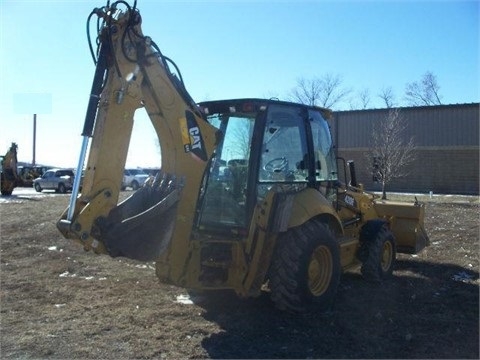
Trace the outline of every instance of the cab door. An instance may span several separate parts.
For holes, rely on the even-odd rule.
[[[200,218],[200,228],[216,229],[222,231],[231,231],[231,229],[244,229],[248,228],[247,204],[250,150],[255,119],[255,113],[231,113],[227,114],[219,114],[209,118],[210,122],[219,129],[224,135],[219,143],[207,177],[206,192],[202,200]]]

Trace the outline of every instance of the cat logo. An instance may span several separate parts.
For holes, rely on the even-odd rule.
[[[203,161],[207,161],[207,155],[205,150],[204,145],[203,139],[197,121],[193,112],[187,110],[185,113],[185,117],[179,119],[182,136],[183,143],[185,152],[190,154],[196,159]]]
[[[200,131],[198,127],[192,127],[194,128],[189,128],[189,132],[191,141],[191,148],[194,149],[202,149]]]
[[[356,207],[356,202],[354,198],[348,195],[345,195],[344,200],[344,202],[348,205],[352,207]]]

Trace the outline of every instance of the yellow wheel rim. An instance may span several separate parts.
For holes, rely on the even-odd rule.
[[[333,265],[331,252],[328,247],[324,246],[320,246],[316,248],[311,256],[308,268],[308,285],[311,293],[315,296],[321,296],[328,288],[331,281]]]
[[[392,263],[393,251],[392,243],[389,241],[385,241],[383,245],[381,261],[381,265],[382,271],[387,272],[390,267]]]

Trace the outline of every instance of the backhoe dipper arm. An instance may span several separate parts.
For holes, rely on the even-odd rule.
[[[103,24],[99,30],[96,70],[83,133],[84,137],[92,137],[80,196],[74,188],[70,205],[56,225],[65,237],[80,241],[86,250],[143,260],[154,260],[170,246],[181,252],[187,249],[204,171],[213,152],[217,135],[216,129],[207,123],[181,81],[168,68],[169,59],[163,56],[154,42],[142,34],[140,12],[123,1],[118,1],[99,9],[94,9],[91,15],[97,15]],[[161,175],[118,205],[119,193],[133,127],[133,117],[136,110],[142,107],[146,109],[160,142],[162,163]],[[79,163],[79,172],[83,167],[82,154]],[[116,6],[127,8],[121,12]],[[179,239],[171,244],[171,238]]]

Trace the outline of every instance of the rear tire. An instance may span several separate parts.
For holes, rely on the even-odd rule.
[[[134,191],[139,189],[139,183],[136,181],[132,181],[131,186]]]
[[[365,280],[377,282],[386,279],[392,275],[396,256],[396,248],[395,239],[393,234],[386,223],[380,224],[374,222],[365,224],[362,230],[360,236],[361,245],[359,251],[359,257],[362,262],[361,273]]]
[[[66,189],[65,185],[62,183],[61,182],[58,186],[58,192],[63,194],[66,193],[67,190]]]
[[[339,245],[333,234],[326,225],[317,220],[311,220],[301,226],[293,228],[280,235],[269,272],[269,284],[271,291],[271,299],[280,310],[304,311],[316,306],[324,310],[331,304],[336,292],[340,279],[341,271]]]

